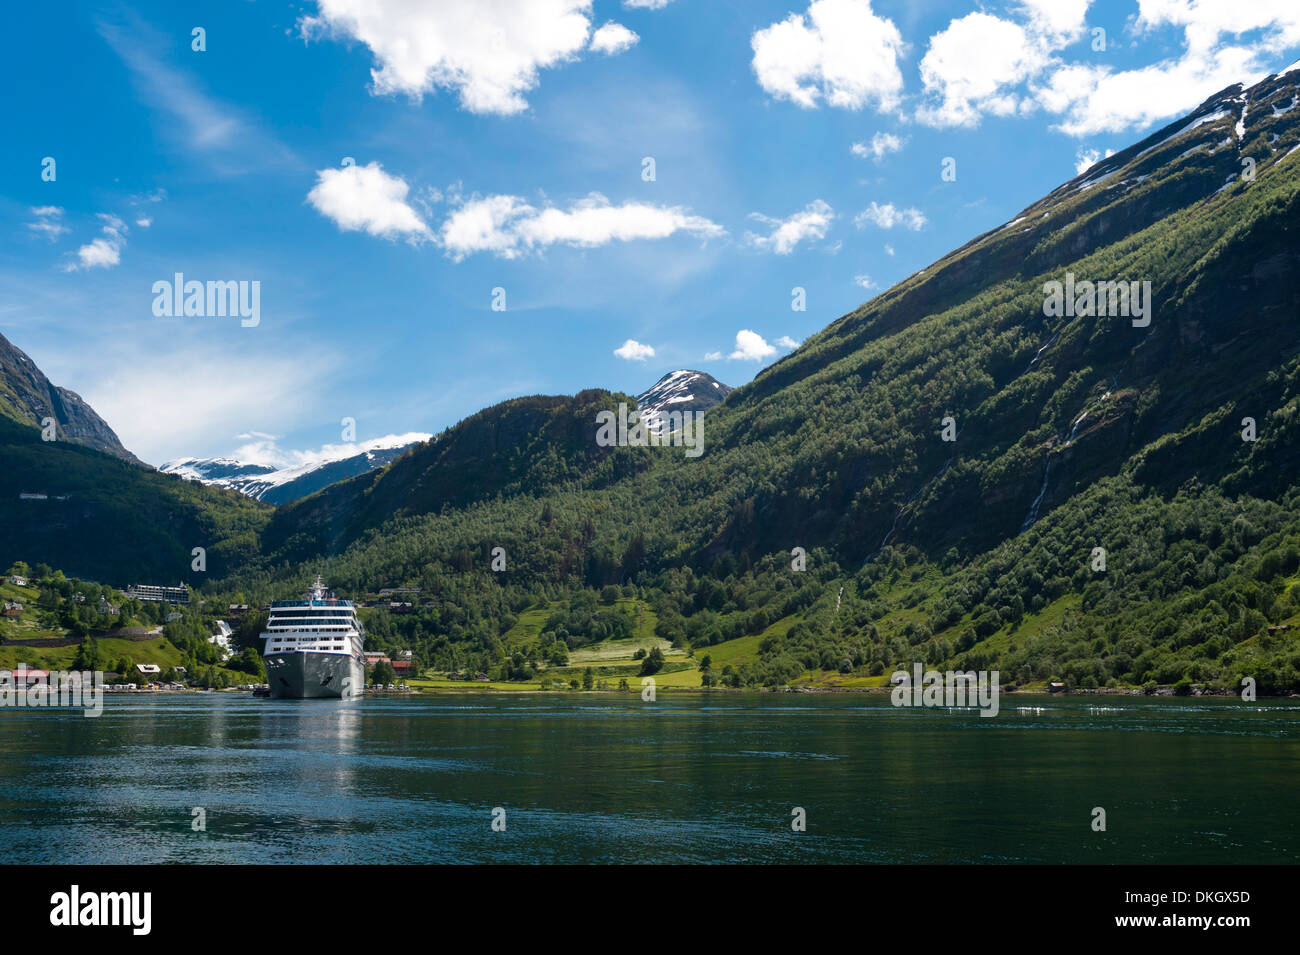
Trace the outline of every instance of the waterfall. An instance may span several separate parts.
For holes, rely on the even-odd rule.
[[[1032,503],[1030,511],[1023,523],[1020,532],[1024,533],[1037,519],[1041,503],[1045,496],[1049,483],[1053,460],[1049,457],[1045,469],[1044,478],[1038,494]]]

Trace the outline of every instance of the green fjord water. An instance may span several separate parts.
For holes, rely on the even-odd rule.
[[[1293,863],[1300,860],[1300,706],[1285,700],[1003,696],[997,718],[966,711],[895,709],[884,695],[729,694],[667,696],[646,704],[635,694],[473,694],[335,701],[271,701],[238,694],[108,697],[102,717],[87,719],[78,711],[0,710],[0,834],[8,863],[461,863],[862,862]],[[1107,810],[1107,832],[1089,827],[1095,805]],[[807,831],[791,831],[791,809],[806,809]],[[192,808],[206,810],[206,832],[191,830]],[[506,831],[492,830],[493,807],[506,809]]]

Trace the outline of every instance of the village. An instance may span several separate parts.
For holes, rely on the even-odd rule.
[[[119,590],[91,581],[72,579],[39,564],[35,570],[18,561],[0,581],[0,684],[24,688],[48,683],[53,675],[72,670],[97,670],[104,673],[104,691],[115,693],[229,690],[263,692],[267,687],[261,660],[260,634],[254,634],[264,620],[265,607],[205,601],[185,584],[132,583]],[[406,692],[408,680],[417,674],[412,650],[365,651],[364,666],[376,679],[365,688],[374,692]],[[418,589],[392,588],[371,596],[362,606],[405,615],[422,606],[436,606],[437,601],[420,599]]]

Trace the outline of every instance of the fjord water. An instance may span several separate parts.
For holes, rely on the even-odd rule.
[[[278,701],[215,694],[110,696],[99,719],[73,711],[0,710],[0,834],[8,863],[559,863],[764,862],[1292,863],[1300,860],[1300,708],[1292,700],[1003,696],[1000,715],[983,719],[974,711],[895,709],[884,695],[726,694],[661,696],[652,704],[633,694],[448,695],[339,701]],[[807,811],[807,831],[791,831],[793,807]],[[1092,831],[1092,810],[1106,809],[1107,832]],[[492,831],[493,808],[505,809],[506,831]],[[194,807],[205,810],[206,831],[192,830]]]

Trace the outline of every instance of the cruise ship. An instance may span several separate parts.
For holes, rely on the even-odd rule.
[[[312,588],[301,600],[272,602],[267,628],[262,636],[265,641],[264,660],[267,669],[270,697],[277,698],[351,698],[361,696],[364,689],[364,669],[362,653],[364,630],[352,601],[335,598],[318,575]]]

